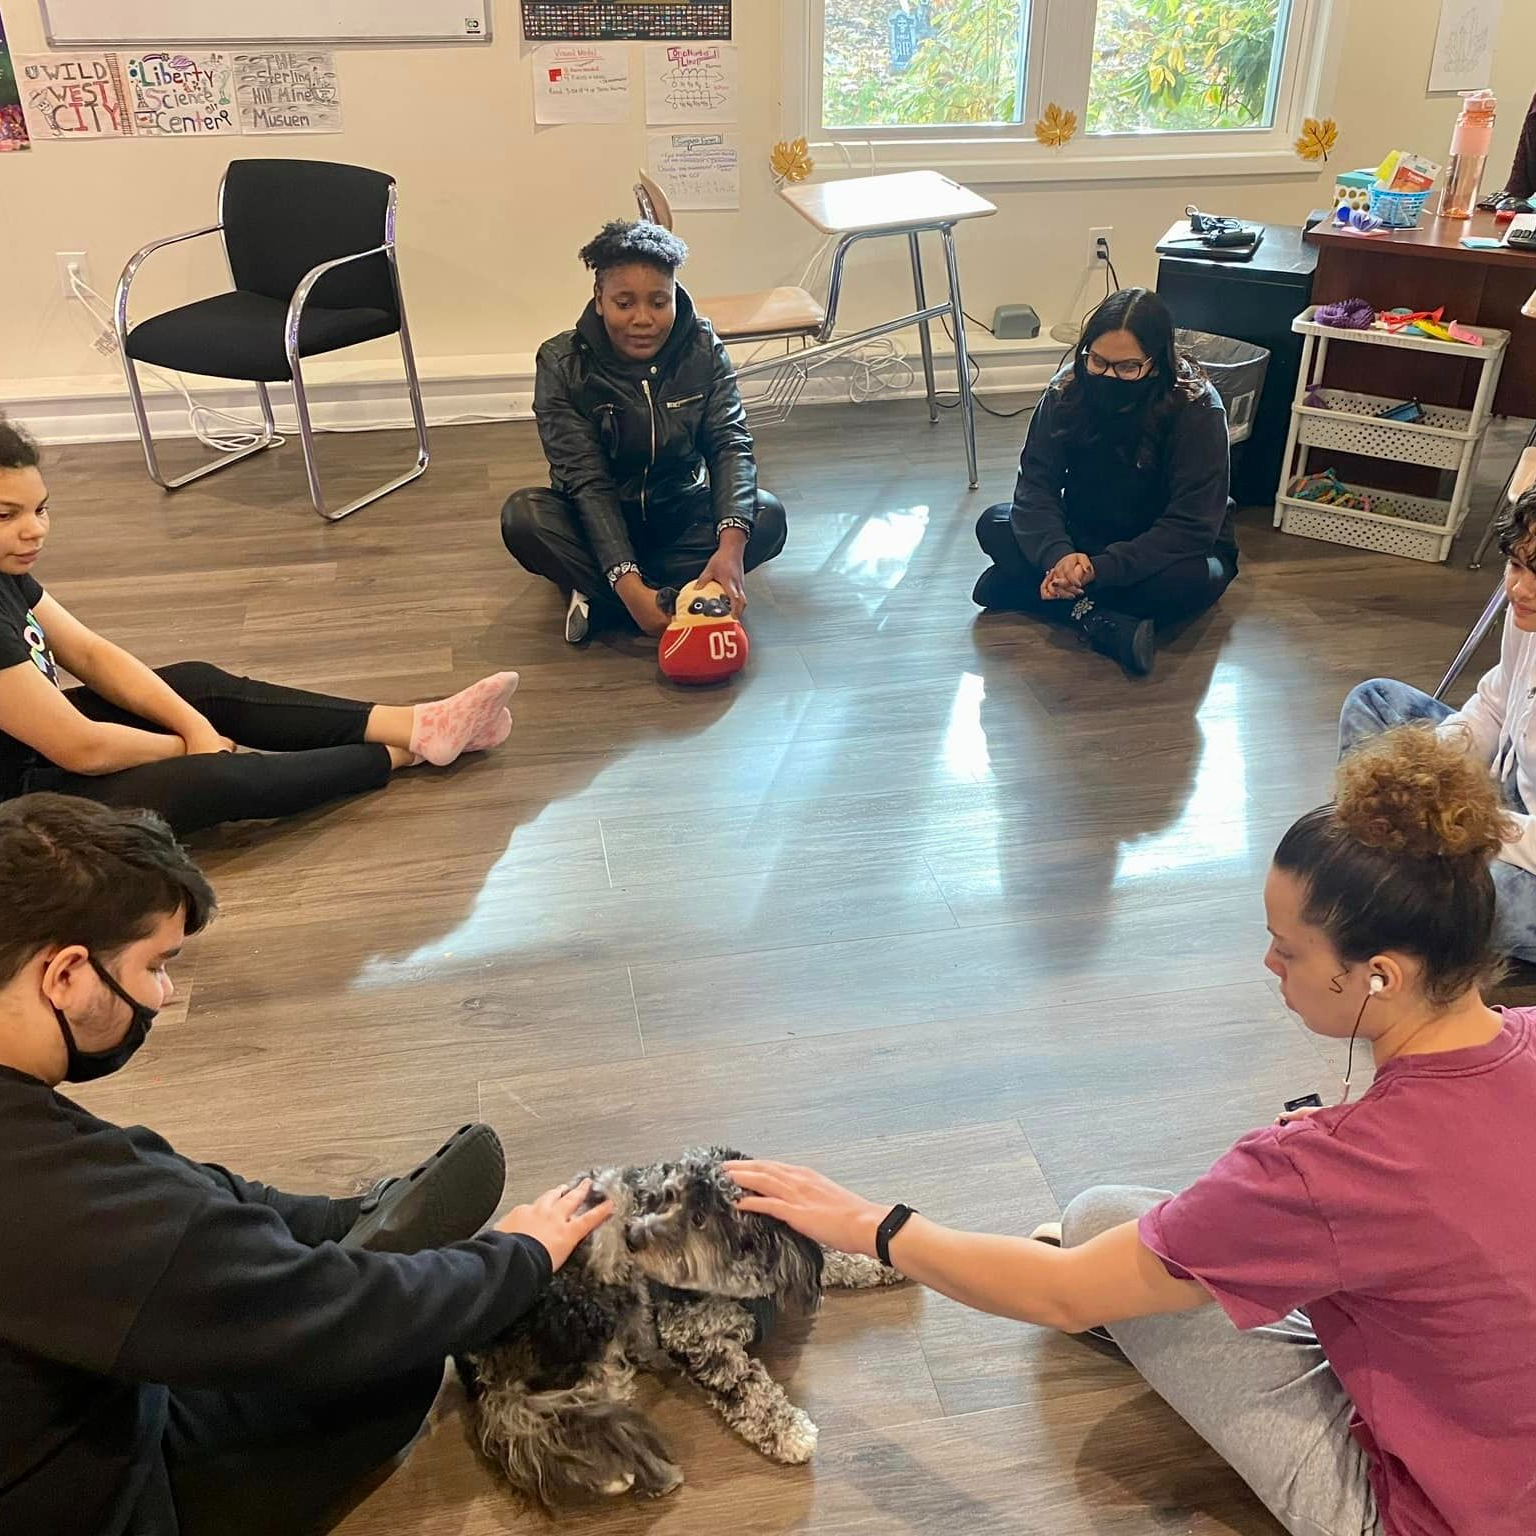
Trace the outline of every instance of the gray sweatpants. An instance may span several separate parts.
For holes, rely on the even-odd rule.
[[[1193,1311],[1137,1319],[1112,1325],[1108,1332],[1152,1388],[1231,1465],[1292,1536],[1379,1536],[1381,1529],[1364,1454],[1348,1431],[1354,1408],[1304,1315],[1295,1312],[1278,1324],[1240,1332],[1217,1305]],[[1139,1216],[1169,1197],[1167,1193],[1139,1188],[1099,1187],[1077,1196],[1062,1215],[1063,1241],[1069,1248]]]

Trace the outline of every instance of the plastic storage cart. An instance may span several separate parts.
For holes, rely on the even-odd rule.
[[[1467,513],[1481,446],[1510,337],[1508,331],[1473,328],[1484,341],[1482,347],[1373,330],[1346,330],[1316,324],[1310,306],[1292,324],[1304,339],[1302,361],[1292,408],[1289,437],[1276,502],[1275,527],[1301,536],[1433,562],[1444,562]],[[1405,349],[1454,357],[1458,363],[1481,365],[1475,401],[1470,411],[1426,403],[1418,422],[1383,420],[1379,413],[1404,402],[1390,395],[1361,394],[1329,389],[1322,384],[1330,348],[1338,344],[1378,348],[1383,385],[1390,385],[1393,354]],[[1351,480],[1348,489],[1372,500],[1371,511],[1299,499],[1288,492],[1299,477],[1328,467],[1322,455],[1330,451],[1440,469],[1454,478],[1449,499],[1407,495]]]

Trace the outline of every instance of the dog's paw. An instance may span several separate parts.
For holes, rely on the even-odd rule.
[[[826,1248],[824,1252],[823,1284],[829,1288],[848,1289],[871,1289],[903,1283],[906,1277],[894,1269],[880,1264],[877,1259]]]
[[[796,1465],[808,1462],[816,1451],[819,1435],[819,1429],[803,1410],[790,1407],[774,1438],[771,1453],[775,1460],[785,1464]]]
[[[616,1497],[629,1493],[635,1484],[635,1474],[631,1471],[613,1479],[602,1487],[601,1492],[603,1496]]]
[[[682,1469],[668,1462],[659,1472],[656,1480],[646,1485],[643,1490],[648,1497],[661,1498],[673,1492],[682,1485],[685,1480]]]

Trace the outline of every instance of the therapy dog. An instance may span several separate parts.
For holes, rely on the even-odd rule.
[[[775,1462],[801,1464],[814,1454],[818,1430],[749,1352],[781,1315],[813,1313],[826,1287],[867,1288],[895,1283],[902,1277],[871,1259],[825,1250],[776,1220],[737,1209],[739,1190],[720,1166],[741,1154],[715,1147],[690,1151],[678,1161],[592,1171],[591,1202],[612,1199],[614,1216],[575,1251],[536,1306],[489,1348],[460,1361],[481,1447],[515,1490],[548,1507],[607,1494],[665,1495],[684,1480],[658,1432],[631,1403],[638,1373],[679,1373],[701,1388],[724,1420],[744,1439]]]

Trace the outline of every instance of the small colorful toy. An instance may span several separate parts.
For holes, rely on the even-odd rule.
[[[1373,499],[1352,490],[1340,480],[1334,470],[1330,469],[1320,473],[1301,476],[1292,481],[1287,493],[1291,498],[1356,511],[1371,513],[1375,506]]]
[[[722,682],[741,670],[748,660],[749,639],[739,620],[732,615],[732,601],[719,584],[712,582],[704,584],[687,583],[677,595],[673,617],[658,644],[658,664],[663,674],[673,682],[695,686]]]

